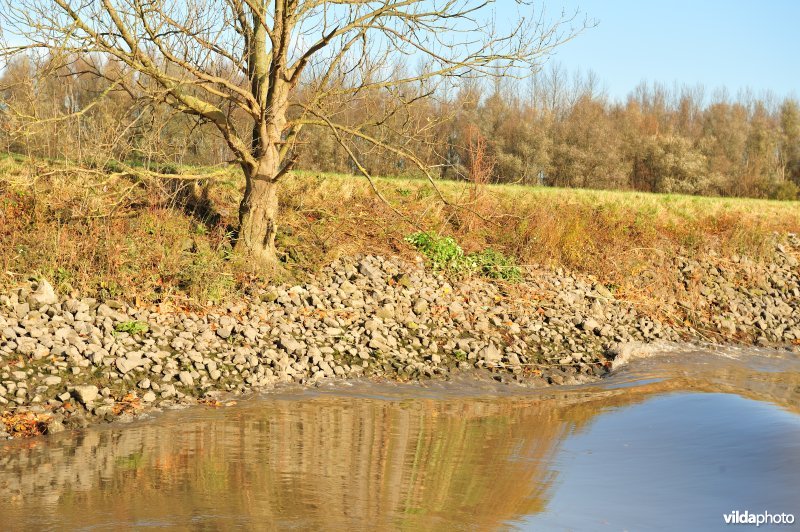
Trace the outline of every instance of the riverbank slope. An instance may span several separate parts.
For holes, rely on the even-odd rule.
[[[377,183],[393,207],[424,228],[455,237],[467,253],[492,249],[518,264],[520,275],[511,282],[467,272],[437,271],[403,238],[419,228],[409,224],[353,177],[298,174],[288,181],[282,204],[285,222],[279,241],[284,258],[284,270],[271,276],[249,270],[230,255],[227,228],[235,211],[235,176],[175,182],[123,173],[109,174],[8,162],[0,184],[4,297],[0,295],[0,404],[7,434],[50,432],[96,420],[127,418],[147,408],[163,408],[199,400],[213,405],[222,395],[264,390],[283,382],[317,383],[323,380],[360,377],[408,380],[448,377],[453,371],[480,371],[495,379],[527,385],[569,384],[599,378],[620,360],[649,345],[667,342],[718,342],[794,348],[800,343],[799,209],[792,203],[502,187],[474,187],[442,182],[441,191],[455,207],[449,207],[424,180],[383,179]]]

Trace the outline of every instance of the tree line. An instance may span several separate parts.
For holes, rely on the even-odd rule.
[[[742,92],[733,97],[722,89],[711,93],[701,86],[672,87],[643,81],[622,102],[609,99],[595,73],[571,73],[554,62],[526,80],[499,77],[487,82],[476,79],[459,80],[426,94],[423,89],[402,94],[372,92],[329,102],[330,111],[341,124],[359,124],[359,131],[379,135],[380,144],[342,132],[338,138],[326,127],[306,127],[297,138],[296,169],[359,174],[360,168],[374,175],[413,175],[422,173],[406,154],[413,154],[439,177],[483,182],[800,200],[800,106],[796,99]],[[140,94],[123,87],[118,78],[131,74],[114,61],[97,62],[79,55],[67,61],[24,55],[9,62],[0,78],[0,146],[6,151],[92,164],[121,160],[163,170],[175,165],[220,165],[235,158],[225,140],[211,124],[151,98],[147,86]],[[400,78],[409,74],[399,65],[392,76]],[[381,149],[379,144],[404,148],[396,151]],[[305,99],[302,89],[292,97]]]

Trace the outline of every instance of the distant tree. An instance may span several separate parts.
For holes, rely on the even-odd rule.
[[[700,150],[708,160],[709,172],[725,176],[728,182],[725,193],[740,196],[746,194],[746,182],[743,178],[745,171],[745,155],[748,131],[748,115],[746,107],[740,103],[729,103],[725,101],[716,101],[705,111],[702,134],[699,144]]]
[[[798,186],[800,186],[800,106],[796,100],[792,99],[788,99],[781,104],[780,113],[780,132],[781,136],[780,153],[780,158],[782,173],[784,177]]]
[[[654,192],[696,194],[707,194],[715,192],[713,183],[708,173],[706,160],[702,153],[695,149],[689,140],[682,137],[669,135],[659,136],[654,135],[644,142],[642,151],[634,164],[632,181],[637,189]]]
[[[549,182],[558,186],[571,186],[605,188],[617,188],[624,184],[626,174],[620,153],[620,137],[614,130],[614,125],[607,112],[603,102],[591,98],[588,94],[573,105],[569,114],[564,120],[554,126],[549,175]]]

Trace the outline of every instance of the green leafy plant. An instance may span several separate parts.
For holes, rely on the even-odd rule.
[[[443,237],[435,234],[424,232],[417,232],[405,237],[405,240],[427,257],[431,263],[434,270],[448,270],[458,272],[464,270],[467,265],[464,259],[464,253],[462,249],[452,237]]]
[[[476,253],[465,254],[463,250],[453,238],[426,232],[417,232],[405,237],[406,241],[425,256],[430,262],[434,271],[445,271],[457,274],[476,273],[489,278],[510,281],[519,281],[522,277],[521,269],[515,264],[514,259],[490,248]]]
[[[143,322],[133,320],[118,323],[114,328],[116,332],[121,332],[128,333],[134,335],[141,334],[146,332],[150,329],[147,324]]]

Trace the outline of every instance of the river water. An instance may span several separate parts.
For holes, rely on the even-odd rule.
[[[309,390],[287,390],[217,408],[197,407],[158,415],[126,425],[110,425],[43,438],[0,443],[0,528],[27,530],[68,529],[111,530],[163,527],[179,530],[287,529],[302,530],[725,530],[724,515],[732,511],[800,515],[800,362],[797,353],[727,349],[695,351],[675,350],[632,362],[601,383],[561,389],[532,390],[465,378],[456,382],[422,385],[351,383]],[[798,524],[766,527],[762,529],[791,530]]]

